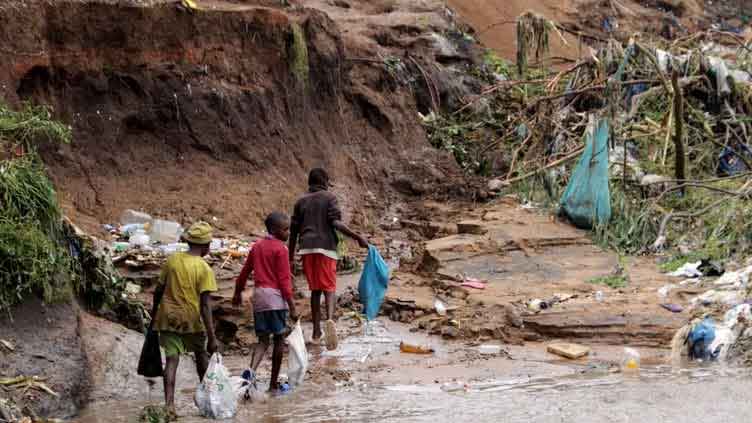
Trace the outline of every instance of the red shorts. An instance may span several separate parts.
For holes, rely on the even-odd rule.
[[[322,254],[306,254],[302,256],[303,271],[308,282],[309,288],[312,291],[336,292],[336,273],[337,261]]]

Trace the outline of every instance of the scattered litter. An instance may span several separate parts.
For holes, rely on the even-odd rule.
[[[728,290],[735,289],[741,289],[746,288],[749,282],[749,278],[752,273],[752,266],[751,266],[739,271],[729,272],[725,273],[713,283],[719,289],[724,289]]]
[[[500,345],[490,344],[483,344],[478,347],[478,350],[480,354],[485,355],[496,355],[500,353],[502,349]]]
[[[547,309],[549,308],[549,304],[545,301],[541,299],[533,299],[529,301],[528,301],[526,305],[529,310],[536,312]]]
[[[209,365],[205,376],[196,391],[195,398],[195,402],[202,416],[217,419],[228,419],[233,418],[237,410],[237,400],[229,372],[222,362],[222,356],[218,353],[214,353],[210,359]]]
[[[743,294],[737,290],[728,291],[714,290],[710,290],[691,300],[691,304],[695,306],[699,305],[708,306],[715,304],[730,306],[736,305],[742,302],[743,298]]]
[[[487,284],[487,281],[474,278],[465,278],[463,282],[462,281],[461,286],[466,287],[468,287],[476,289],[485,289]]]
[[[10,342],[6,340],[2,339],[0,339],[0,347],[2,347],[8,351],[11,352],[15,351],[15,346]]]
[[[150,239],[149,235],[147,235],[143,229],[137,229],[129,238],[129,243],[130,247],[139,248],[148,246],[150,243]]]
[[[672,284],[668,284],[670,285],[665,285],[662,287],[658,289],[658,296],[663,299],[666,299],[668,296],[670,291],[676,287],[676,285]]]
[[[683,311],[683,307],[681,305],[670,303],[662,303],[664,304],[660,304],[660,306],[669,311],[675,313],[679,313]]]
[[[594,294],[594,298],[596,302],[603,302],[605,298],[603,291],[596,291]]]
[[[142,289],[143,288],[139,285],[131,282],[127,282],[125,287],[125,291],[127,294],[134,295],[141,293]]]
[[[676,277],[695,278],[701,277],[702,273],[699,269],[703,261],[698,261],[691,263],[686,263],[681,267],[675,271],[668,274],[670,276]]]
[[[624,356],[622,360],[622,372],[626,374],[632,374],[640,372],[640,355],[638,351],[632,348],[626,347],[624,349]]]
[[[590,353],[590,348],[582,345],[570,343],[555,343],[547,345],[547,352],[564,357],[570,359],[577,359],[586,356]]]
[[[447,315],[447,307],[445,303],[439,299],[437,298],[434,303],[434,307],[438,315],[443,316]]]
[[[434,349],[430,347],[405,343],[404,341],[400,343],[400,351],[404,353],[417,354],[430,354],[434,353]]]
[[[289,348],[288,359],[288,376],[290,384],[294,387],[300,386],[304,379],[309,362],[308,353],[305,344],[305,340],[299,320],[290,334],[286,339]]]
[[[164,244],[168,244],[177,243],[183,231],[181,225],[178,223],[173,221],[154,219],[151,223],[148,233],[152,240]]]
[[[689,358],[703,360],[714,358],[714,352],[709,349],[714,340],[716,335],[715,330],[715,324],[712,318],[707,317],[692,327],[690,331],[687,339],[689,347]]]
[[[368,253],[359,282],[358,289],[360,301],[363,305],[363,310],[368,320],[373,320],[379,313],[389,281],[389,269],[381,256],[375,246],[371,245],[368,249]]]

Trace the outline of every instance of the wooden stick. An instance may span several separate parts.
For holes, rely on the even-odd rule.
[[[578,156],[583,152],[585,147],[581,147],[576,150],[570,153],[566,156],[551,163],[535,170],[524,175],[503,181],[503,184],[508,185],[515,183],[528,178],[553,167],[557,166],[570,160]]]

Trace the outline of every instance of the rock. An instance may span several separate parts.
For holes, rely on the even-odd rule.
[[[457,229],[460,234],[468,234],[481,235],[487,233],[488,229],[484,225],[482,221],[469,220],[467,221],[463,221],[457,224]]]
[[[465,234],[458,234],[432,240],[425,243],[425,247],[420,270],[428,272],[436,272],[441,266],[442,262],[463,258],[468,251],[475,252],[482,251],[490,247],[490,240],[475,235]]]
[[[488,190],[494,192],[498,192],[502,190],[504,188],[508,186],[509,185],[500,179],[496,178],[488,181],[487,186]]]
[[[554,354],[570,359],[577,359],[585,356],[590,353],[590,348],[582,345],[570,343],[556,343],[548,345],[547,350],[550,353]]]
[[[506,216],[506,214],[502,212],[498,211],[488,211],[490,212],[485,213],[483,217],[484,222],[485,221],[498,221],[503,220]]]

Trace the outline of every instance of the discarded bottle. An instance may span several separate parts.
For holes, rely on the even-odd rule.
[[[149,245],[150,241],[150,237],[141,229],[137,229],[134,234],[130,236],[129,241],[129,245],[132,247],[143,247]]]
[[[149,234],[153,241],[157,241],[163,244],[177,243],[182,232],[182,228],[178,222],[162,220],[158,219],[154,219],[150,226]]]
[[[405,343],[404,341],[400,343],[400,351],[404,353],[419,354],[431,354],[435,351],[432,348],[418,345]]]
[[[635,374],[639,373],[640,369],[640,356],[639,352],[632,348],[624,348],[624,357],[622,361],[622,372],[625,374]]]
[[[603,302],[604,300],[604,293],[601,291],[597,291],[594,296],[595,300],[598,302]]]

